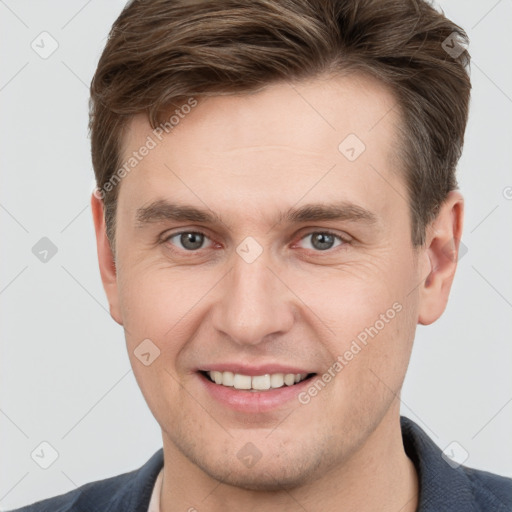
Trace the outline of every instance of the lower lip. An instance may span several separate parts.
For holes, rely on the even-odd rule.
[[[199,376],[203,384],[212,397],[222,404],[227,406],[233,410],[248,413],[259,413],[274,410],[294,399],[298,401],[297,395],[310,385],[310,378],[307,379],[291,386],[284,386],[280,388],[258,391],[238,390],[234,388],[221,385],[215,383],[199,372]]]

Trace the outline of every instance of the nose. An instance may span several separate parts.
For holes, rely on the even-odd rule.
[[[279,271],[274,268],[270,268],[270,262],[264,251],[256,260],[249,263],[237,254],[233,255],[234,265],[223,281],[221,294],[219,295],[212,314],[213,327],[239,345],[256,345],[275,337],[271,335],[283,334],[291,329],[294,321],[293,294],[279,278]]]

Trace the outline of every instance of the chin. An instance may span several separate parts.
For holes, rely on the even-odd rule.
[[[239,454],[233,452],[232,446],[224,445],[220,451],[212,452],[198,452],[197,446],[182,446],[182,453],[204,473],[214,480],[237,488],[254,491],[269,491],[290,490],[304,486],[321,477],[336,463],[336,456],[321,443],[317,443],[313,446],[307,446],[308,443],[287,443],[286,450],[282,443],[268,444],[262,449],[262,457],[247,468]]]
[[[312,466],[277,467],[275,463],[266,466],[261,462],[255,467],[241,471],[239,465],[225,465],[222,467],[211,468],[203,466],[202,468],[210,477],[227,485],[247,490],[268,492],[286,490],[290,490],[301,487],[310,482],[312,476],[317,470],[319,463]]]

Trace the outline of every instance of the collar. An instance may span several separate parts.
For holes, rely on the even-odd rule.
[[[417,471],[419,482],[419,503],[417,512],[438,512],[442,510],[470,512],[477,512],[470,482],[462,467],[453,468],[443,459],[441,450],[415,422],[402,416],[400,420],[405,451],[407,455],[412,461]]]

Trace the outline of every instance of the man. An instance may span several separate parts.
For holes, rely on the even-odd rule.
[[[143,394],[162,430],[163,446],[140,470],[86,485],[67,494],[20,509],[27,511],[213,511],[222,510],[285,511],[506,511],[512,508],[512,482],[507,478],[449,464],[420,427],[399,414],[399,397],[413,344],[416,325],[433,323],[444,311],[455,271],[463,221],[463,199],[457,188],[455,168],[462,146],[469,104],[468,52],[463,49],[464,32],[424,2],[401,0],[236,0],[218,1],[137,0],[129,4],[115,22],[91,86],[91,153],[98,187],[91,199],[101,275],[113,319],[124,327],[132,367]]]

